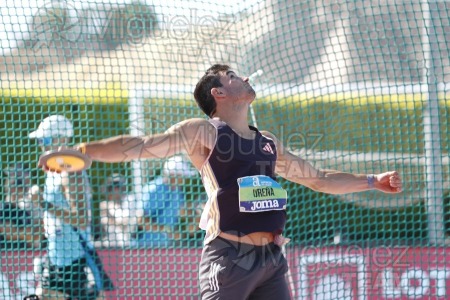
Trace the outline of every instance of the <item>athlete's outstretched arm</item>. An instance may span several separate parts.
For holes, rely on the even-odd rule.
[[[180,148],[176,143],[179,130],[172,128],[164,133],[141,137],[126,135],[117,136],[97,141],[79,144],[77,148],[88,155],[92,159],[96,161],[111,163],[120,162],[125,162],[142,158],[164,158],[177,153]]]
[[[273,139],[277,147],[277,154],[276,173],[280,176],[290,181],[298,183],[317,191],[332,194],[342,194],[365,191],[375,189],[387,193],[398,193],[402,191],[402,181],[399,175],[396,171],[392,171],[379,174],[355,174],[331,170],[321,170],[316,168],[305,160],[293,154],[285,148],[279,140],[272,134],[268,132],[264,132],[265,135]]]
[[[163,133],[139,137],[127,135],[122,135],[100,140],[87,143],[81,143],[74,148],[86,153],[92,159],[96,161],[111,163],[120,162],[125,162],[138,159],[166,158],[184,151],[191,152],[199,145],[210,147],[212,140],[210,136],[212,126],[207,120],[194,118],[183,121],[172,126],[165,132]]]

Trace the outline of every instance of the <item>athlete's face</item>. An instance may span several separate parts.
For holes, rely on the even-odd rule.
[[[239,76],[233,71],[229,70],[222,76],[221,81],[223,88],[229,97],[237,100],[244,101],[248,101],[251,103],[255,99],[256,93],[252,87],[249,83],[248,77],[243,78]]]

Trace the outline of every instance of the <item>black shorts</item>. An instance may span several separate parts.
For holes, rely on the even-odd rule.
[[[287,261],[282,253],[281,248],[273,243],[268,244],[264,246],[257,246],[231,241],[218,237],[204,247],[200,264],[199,273],[201,294],[202,300],[223,299],[250,299],[285,300],[290,299],[290,292],[285,275],[288,270]]]
[[[44,265],[44,269],[42,275],[42,287],[46,289],[53,290],[64,293],[74,299],[81,300],[88,300],[95,299],[98,295],[100,291],[109,291],[114,290],[114,284],[104,270],[103,265],[95,249],[87,248],[85,257],[75,260],[71,265],[62,267],[53,266],[47,261]],[[93,285],[89,281],[87,272],[91,272],[95,280]]]
[[[47,264],[44,268],[42,276],[42,286],[44,289],[53,290],[66,294],[68,297],[79,300],[88,300],[95,299],[97,295],[92,295],[88,289],[88,279],[86,271],[87,263],[85,257],[80,259],[76,260],[69,266],[59,267]]]

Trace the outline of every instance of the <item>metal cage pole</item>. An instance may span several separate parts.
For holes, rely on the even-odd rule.
[[[422,1],[422,11],[424,23],[422,37],[422,42],[425,66],[424,67],[423,82],[427,87],[423,108],[424,139],[426,167],[425,165],[426,179],[426,188],[425,193],[427,210],[428,226],[428,236],[430,244],[439,245],[444,244],[445,238],[443,202],[443,181],[439,113],[438,84],[436,73],[437,67],[441,66],[441,60],[436,29],[437,22],[435,14],[439,12],[436,1]]]

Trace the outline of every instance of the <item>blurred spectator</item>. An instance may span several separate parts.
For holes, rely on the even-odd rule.
[[[91,226],[91,210],[92,196],[90,183],[86,171],[71,173],[64,172],[60,173],[46,172],[44,190],[41,196],[32,198],[44,211],[44,227],[48,242],[46,251],[47,257],[46,263],[38,284],[38,295],[40,299],[96,299],[103,299],[105,291],[114,289],[113,283],[106,273],[92,242],[90,230]],[[54,151],[69,145],[74,134],[72,122],[63,115],[52,115],[42,120],[37,129],[29,134],[29,138],[36,139],[42,151]],[[94,282],[89,277],[90,273],[94,275]]]
[[[128,246],[130,243],[132,231],[135,229],[137,216],[136,213],[136,206],[135,197],[128,193],[126,180],[121,174],[112,174],[106,181],[102,189],[102,194],[105,195],[106,199],[100,203],[100,215],[103,234],[102,235],[102,239],[96,243],[97,246],[102,247],[117,247]]]
[[[134,245],[140,247],[167,247],[173,244],[173,242],[179,238],[180,233],[178,228],[181,210],[184,206],[186,201],[183,190],[186,180],[196,175],[197,171],[192,168],[190,164],[184,156],[178,155],[168,159],[164,164],[161,175],[144,186],[142,192],[142,199],[143,205],[142,216],[138,216],[138,223],[136,239]]]
[[[13,163],[3,170],[4,177],[4,185],[5,197],[0,206],[0,250],[11,249],[40,249],[45,238],[41,210],[39,206],[33,204],[30,193],[31,187],[31,180],[30,171],[28,165],[20,163]],[[33,186],[33,189],[40,189],[36,186]]]

